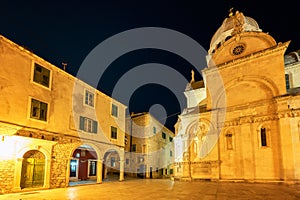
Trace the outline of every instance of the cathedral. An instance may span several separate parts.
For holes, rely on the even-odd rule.
[[[207,65],[201,72],[203,80],[198,81],[194,79],[194,72],[192,72],[192,78],[184,93],[187,99],[187,106],[178,117],[175,129],[174,147],[175,151],[174,178],[178,180],[189,180],[245,181],[254,182],[283,182],[294,183],[300,180],[300,80],[296,77],[300,77],[300,63],[298,51],[285,54],[290,42],[276,42],[272,36],[262,30],[254,19],[245,15],[237,10],[235,13],[231,12],[213,36],[210,44],[210,48],[206,57]]]

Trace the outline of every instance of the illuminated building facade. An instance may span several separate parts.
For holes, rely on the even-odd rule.
[[[284,55],[290,41],[278,44],[272,36],[262,31],[254,19],[248,17],[237,11],[224,20],[221,26],[213,36],[207,58],[207,67],[202,70],[203,81],[192,80],[186,87],[187,107],[181,114],[175,126],[175,160],[174,171],[176,179],[185,180],[192,180],[201,179],[239,181],[243,180],[252,181],[272,181],[295,182],[300,180],[300,79],[300,71],[299,52],[294,52]]]
[[[146,178],[163,178],[173,176],[174,149],[173,141],[174,133],[167,128],[150,114],[151,113],[146,112],[141,113],[133,113],[127,118],[126,123],[125,167],[126,175],[135,177]]]
[[[113,168],[119,172],[119,180],[124,180],[124,158],[125,114],[126,106],[104,94],[92,87],[4,37],[0,35],[0,88],[1,92],[0,107],[0,193],[6,193],[24,190],[67,187],[71,181],[92,180],[97,183],[102,183],[103,176],[106,177],[107,168],[106,163],[110,163],[113,158],[115,162]]]

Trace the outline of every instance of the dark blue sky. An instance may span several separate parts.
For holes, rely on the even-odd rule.
[[[54,1],[1,1],[0,10],[0,34],[20,45],[26,47],[42,58],[61,68],[62,61],[68,63],[67,71],[76,77],[77,71],[84,59],[93,48],[106,39],[125,30],[141,27],[161,27],[176,30],[194,39],[207,50],[212,36],[228,15],[228,9],[232,7],[255,19],[264,32],[268,32],[278,42],[292,41],[287,51],[288,52],[300,49],[300,34],[298,30],[297,6],[284,2],[270,4],[255,0],[249,1],[242,0],[238,1],[208,1],[202,2],[194,0],[150,1],[143,0],[135,1],[114,0],[108,1],[82,1],[78,0],[68,1]],[[99,90],[109,95],[121,75],[133,67],[145,63],[154,62],[168,65],[177,70],[188,79],[190,79],[190,71],[193,67],[179,56],[160,50],[149,49],[135,51],[122,56],[110,66],[106,76],[99,84]],[[162,86],[154,85],[145,85],[134,93],[128,109],[135,112],[147,111],[152,104],[163,104],[169,116],[180,111],[176,99],[170,90]],[[171,129],[177,119],[175,116],[169,118],[166,125]],[[196,73],[196,79],[201,79],[200,75]]]

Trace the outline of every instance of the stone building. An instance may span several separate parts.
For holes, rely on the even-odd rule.
[[[174,133],[157,120],[151,114],[147,112],[141,113],[133,113],[128,117],[126,121],[125,164],[125,171],[126,175],[131,176],[143,178],[159,178],[170,177],[173,173],[174,151],[174,147],[173,143]]]
[[[106,170],[107,159],[115,158],[115,163],[113,167],[119,171],[119,179],[124,180],[124,158],[125,114],[126,106],[104,94],[80,80],[6,38],[0,35],[0,109],[0,193],[4,193],[35,189],[67,187],[70,181],[93,180],[97,183],[101,183]]]
[[[295,182],[300,180],[300,86],[299,78],[300,72],[299,51],[284,55],[290,41],[277,43],[271,35],[262,31],[255,20],[238,12],[232,13],[223,22],[212,38],[207,57],[207,66],[202,71],[203,81],[195,81],[193,77],[191,82],[187,85],[185,93],[187,100],[187,108],[181,113],[175,126],[175,139],[174,137],[175,153],[174,175],[176,179],[187,180],[201,179],[238,181],[242,180],[253,181],[272,181]]]

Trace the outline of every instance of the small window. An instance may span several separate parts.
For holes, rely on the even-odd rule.
[[[170,152],[170,157],[172,157],[172,153],[173,154],[171,150]]]
[[[117,117],[118,117],[118,106],[117,106],[113,104],[112,103],[112,108],[111,112],[112,116]]]
[[[126,165],[130,164],[129,163],[129,159],[127,157],[126,161]]]
[[[173,138],[171,137],[169,137],[169,141],[172,142],[173,140]]]
[[[260,130],[261,142],[261,146],[267,146],[267,141],[266,128],[261,128]]]
[[[231,133],[227,133],[229,134],[226,134],[226,140],[227,150],[232,150],[233,148],[233,135]]]
[[[112,126],[111,129],[111,138],[116,139],[117,139],[117,128]]]
[[[290,89],[290,78],[289,74],[285,74],[286,90],[287,88],[287,90]]]
[[[153,127],[153,133],[156,134],[156,127]]]
[[[132,152],[136,152],[136,144],[134,144],[131,146]]]
[[[36,63],[34,64],[34,68],[33,81],[46,87],[49,87],[50,77],[50,70],[45,68],[40,65]]]
[[[93,133],[97,133],[97,121],[95,121],[91,119],[84,117],[80,116],[80,127],[79,125],[80,130],[82,130],[86,132]]]
[[[89,176],[96,176],[97,162],[98,161],[90,161],[89,170]]]
[[[43,121],[47,121],[47,110],[48,104],[34,99],[31,99],[31,110],[30,117],[34,119],[42,120]]]
[[[93,107],[94,107],[94,93],[90,92],[87,90],[85,90],[85,104],[90,106]]]
[[[166,139],[166,133],[162,132],[162,138],[165,139]]]

